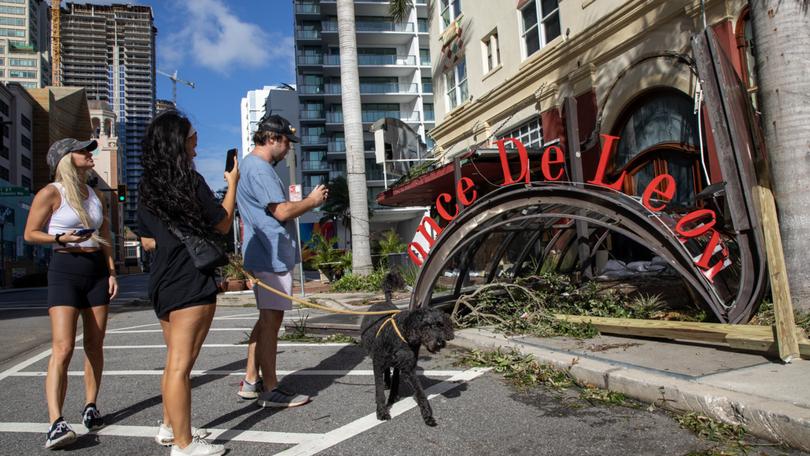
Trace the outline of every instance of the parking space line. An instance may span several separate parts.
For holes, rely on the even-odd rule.
[[[111,329],[108,328],[107,333],[122,331],[153,326],[157,326],[161,323],[157,322],[153,323],[137,325],[128,327]]]
[[[298,370],[277,370],[277,376],[326,376],[333,377],[356,376],[373,376],[373,370],[369,369],[347,370],[313,370],[302,369]],[[104,370],[102,376],[139,376],[162,375],[163,369],[156,369],[154,370]],[[192,370],[190,376],[245,376],[245,371],[213,370]],[[431,377],[454,377],[468,371],[450,370],[430,370],[420,372],[420,375]],[[10,377],[43,377],[47,375],[47,372],[41,371],[20,371],[7,374]],[[68,371],[67,375],[72,376],[83,376],[85,371]]]
[[[0,375],[0,381],[8,377],[14,376],[21,371],[27,367],[41,360],[50,356],[52,352],[52,348],[31,357],[4,371]],[[76,346],[83,338],[83,334],[81,334],[76,337],[75,342]]]
[[[316,438],[321,438],[323,434],[294,433],[229,429],[207,429],[211,432],[209,440],[238,441],[260,443],[293,444],[300,444]],[[153,438],[157,430],[156,426],[109,425],[104,428],[93,433],[99,435],[129,437],[142,437]],[[48,423],[0,423],[0,432],[27,433],[42,433],[49,427]],[[79,424],[69,424],[79,436],[86,433],[77,430],[85,429],[83,425]]]
[[[135,329],[130,330],[119,330],[107,331],[106,335],[115,334],[127,334],[150,333],[162,333],[162,329],[151,329],[147,330]],[[242,327],[240,328],[210,328],[208,332],[242,331],[247,332],[252,331],[253,327]]]
[[[376,418],[376,413],[372,413],[355,421],[326,433],[321,438],[313,439],[276,454],[275,456],[307,456],[316,454],[333,446],[384,423]],[[452,377],[425,390],[426,395],[430,399],[451,390],[484,374],[490,368],[474,368],[469,370],[459,372]],[[390,411],[392,419],[417,406],[413,397],[401,400],[393,405]]]

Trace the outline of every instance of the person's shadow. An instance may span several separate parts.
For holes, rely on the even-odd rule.
[[[279,382],[279,387],[286,390],[290,390],[316,398],[319,394],[338,381],[337,377],[320,375],[312,376],[306,376],[306,370],[330,370],[351,371],[367,357],[361,346],[352,344],[343,347],[335,353],[320,361],[316,366],[298,371],[302,375],[288,375],[281,378]],[[206,428],[213,428],[238,418],[244,415],[248,415],[234,425],[229,426],[229,430],[218,437],[217,441],[231,440],[242,432],[248,430],[261,421],[283,410],[278,408],[259,408],[254,401],[245,401],[245,406],[221,416],[203,425]]]

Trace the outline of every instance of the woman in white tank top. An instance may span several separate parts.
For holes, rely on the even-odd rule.
[[[92,154],[97,145],[96,141],[79,141],[70,137],[55,142],[48,151],[47,161],[55,181],[39,191],[34,198],[26,225],[24,237],[29,244],[50,244],[54,250],[48,272],[48,301],[52,330],[52,354],[49,362],[45,388],[51,425],[47,432],[45,447],[51,449],[68,445],[76,440],[76,435],[62,416],[62,410],[67,381],[67,369],[72,356],[77,328],[77,320],[80,314],[84,322],[85,386],[85,409],[82,415],[83,424],[90,430],[97,429],[105,425],[96,403],[103,367],[103,344],[110,300],[117,295],[118,287],[110,242],[111,237],[108,222],[105,218],[102,197],[86,184],[88,174],[94,165]]]

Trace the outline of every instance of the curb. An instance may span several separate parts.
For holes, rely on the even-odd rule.
[[[622,393],[628,397],[660,407],[680,412],[697,412],[723,422],[742,426],[753,435],[806,451],[810,451],[810,410],[785,402],[741,393],[674,376],[664,375],[647,371],[641,368],[633,369],[617,363],[578,357],[566,352],[530,346],[486,330],[476,329],[458,330],[450,344],[465,349],[494,349],[502,347],[514,348],[525,354],[531,354],[539,361],[561,369],[569,370],[572,376],[582,383],[591,384],[600,388]]]

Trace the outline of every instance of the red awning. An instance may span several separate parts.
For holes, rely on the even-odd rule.
[[[442,193],[448,193],[455,196],[454,161],[440,167],[405,183],[388,189],[377,196],[376,200],[380,205],[397,207],[420,206],[432,206],[435,202],[437,196]],[[478,160],[474,163],[469,160],[461,159],[461,176],[470,178],[478,185],[484,184],[488,181],[499,183],[503,181],[503,172],[499,161]]]

